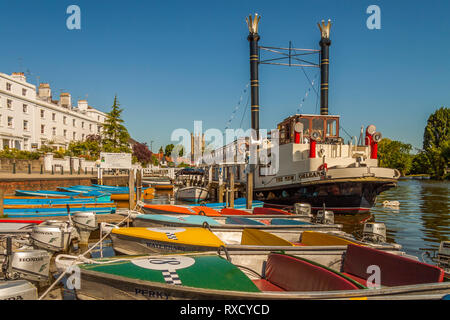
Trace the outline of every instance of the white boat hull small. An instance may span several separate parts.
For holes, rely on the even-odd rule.
[[[209,193],[208,189],[201,187],[195,186],[191,186],[193,187],[186,187],[178,189],[176,193],[176,198],[179,200],[187,201],[192,202],[198,202],[203,201],[207,199]]]

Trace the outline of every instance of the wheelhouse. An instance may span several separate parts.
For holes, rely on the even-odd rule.
[[[334,143],[342,140],[339,135],[339,116],[333,115],[301,115],[297,114],[287,118],[277,125],[280,135],[280,144],[297,143],[306,143],[312,137],[317,141],[323,143]]]

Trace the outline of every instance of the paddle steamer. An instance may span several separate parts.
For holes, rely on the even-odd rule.
[[[363,136],[363,129],[359,142],[351,140],[346,144],[340,134],[340,115],[328,115],[328,85],[330,34],[331,22],[318,24],[321,32],[320,50],[309,50],[318,54],[320,63],[311,66],[320,67],[320,114],[295,114],[285,119],[277,125],[278,135],[276,141],[273,135],[268,139],[261,139],[259,131],[259,86],[258,65],[265,62],[260,59],[260,51],[265,48],[275,52],[274,47],[263,47],[258,45],[259,38],[258,25],[260,17],[256,15],[253,19],[250,15],[247,22],[249,28],[251,96],[251,128],[256,134],[256,139],[246,139],[247,153],[254,141],[258,141],[259,153],[264,152],[269,160],[266,164],[247,165],[246,171],[241,170],[245,165],[238,165],[242,173],[247,174],[247,186],[250,180],[253,186],[253,196],[271,206],[289,206],[299,202],[309,203],[314,211],[325,207],[337,213],[361,213],[369,211],[376,201],[377,194],[395,186],[400,175],[399,170],[378,167],[377,146],[382,137],[374,125],[368,125]],[[294,65],[290,61],[299,57],[305,49],[294,49],[289,46],[289,65]],[[234,149],[241,153],[242,145],[235,141]],[[215,167],[222,171],[227,165],[216,164]],[[222,149],[234,147],[230,144]],[[298,54],[291,55],[291,51]]]

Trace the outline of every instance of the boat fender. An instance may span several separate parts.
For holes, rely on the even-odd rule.
[[[328,171],[327,163],[324,163],[318,167],[317,171]]]

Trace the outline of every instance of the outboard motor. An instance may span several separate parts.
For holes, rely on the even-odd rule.
[[[305,218],[307,218],[311,219],[313,216],[311,213],[311,205],[307,203],[295,203],[294,206],[294,213],[300,215],[305,216]]]
[[[24,279],[32,281],[41,282],[49,280],[50,262],[50,256],[46,250],[22,250],[14,252],[12,250],[12,240],[9,236],[7,239],[6,253],[6,257],[3,261],[2,268],[2,275],[8,280]]]
[[[34,226],[30,235],[30,239],[34,247],[41,248],[53,252],[66,251],[69,247],[70,242],[72,237],[73,228],[66,223],[59,222],[59,224],[53,223],[49,225],[40,225]]]
[[[38,298],[37,292],[37,288],[29,282],[25,280],[16,280],[10,281],[0,282],[0,300],[37,300]]]
[[[27,250],[15,252],[12,256],[11,267],[12,275],[9,276],[10,278],[17,279],[17,278],[40,282],[49,280],[50,260],[50,256],[48,252],[44,250]]]
[[[321,224],[334,224],[334,215],[333,211],[325,210],[318,210],[316,216],[315,222]]]
[[[437,256],[437,266],[445,270],[445,272],[450,272],[450,241],[441,241]]]
[[[381,223],[369,222],[364,224],[363,231],[362,241],[365,241],[373,243],[385,243],[386,241],[386,227],[384,223]]]
[[[81,243],[88,243],[89,238],[92,231],[96,230],[98,228],[96,214],[93,212],[79,212],[72,215],[72,220],[73,224],[77,230],[79,237]]]

